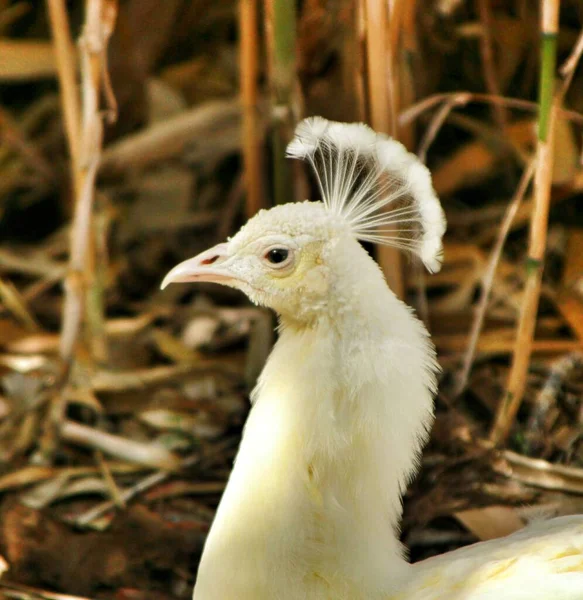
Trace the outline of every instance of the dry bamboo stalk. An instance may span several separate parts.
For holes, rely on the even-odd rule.
[[[539,301],[546,244],[554,154],[554,139],[556,115],[559,100],[554,94],[554,87],[559,10],[560,0],[543,0],[541,29],[542,37],[542,55],[539,100],[539,117],[537,151],[537,162],[534,180],[534,211],[531,219],[526,281],[510,373],[504,398],[500,402],[490,436],[491,441],[496,444],[502,443],[507,439],[521,403],[524,392],[531,353]]]
[[[68,18],[64,0],[47,0],[48,10],[56,56],[59,82],[61,90],[61,102],[67,136],[72,162],[74,183],[77,191],[77,179],[79,155],[79,134],[81,119],[76,80],[76,55],[71,36]]]
[[[405,15],[405,2],[402,0],[389,0],[388,4],[388,13],[385,27],[388,27],[386,52],[387,56],[387,73],[388,107],[390,128],[388,132],[393,138],[398,138],[398,113],[401,102],[401,87],[400,76],[402,71],[400,61],[401,56],[400,49],[402,37],[402,28],[404,24],[403,20]],[[410,6],[414,5],[411,0],[407,0]]]
[[[82,120],[80,138],[74,146],[79,157],[74,161],[76,198],[73,220],[69,270],[65,283],[65,297],[61,338],[60,355],[67,366],[71,362],[83,315],[87,284],[85,271],[87,262],[88,242],[90,238],[95,179],[100,158],[103,133],[103,117],[100,110],[100,95],[102,91],[108,98],[105,64],[105,54],[108,42],[113,30],[117,6],[114,0],[86,0],[86,18],[80,42],[82,82]],[[110,106],[110,111],[115,109]]]
[[[409,0],[403,3],[401,8],[402,14],[401,18],[402,26],[400,26],[402,43],[400,48],[396,45],[393,50],[398,59],[399,102],[396,108],[395,120],[398,139],[411,151],[415,148],[415,129],[412,124],[400,125],[398,115],[404,108],[414,103],[416,96],[416,91],[414,67],[418,51],[416,23],[417,0]],[[397,36],[396,44],[400,41]]]
[[[365,13],[367,44],[367,65],[370,120],[372,125],[376,130],[389,134],[393,129],[388,108],[389,102],[389,95],[387,83],[388,64],[387,55],[388,48],[387,31],[388,13],[386,3],[375,0],[365,0]]]
[[[246,211],[248,219],[264,206],[261,176],[261,155],[258,116],[258,98],[257,81],[258,71],[257,0],[240,0],[239,14],[240,32],[240,71],[242,106],[243,111],[242,128],[243,135],[242,139],[244,170],[244,177],[246,192]]]
[[[356,50],[354,82],[356,101],[356,110],[359,121],[366,121],[367,105],[365,75],[367,69],[365,65],[366,59],[365,54],[362,50],[366,47],[366,20],[365,18],[366,12],[364,4],[365,0],[359,0],[355,9],[356,13],[355,17],[356,39]]]
[[[108,349],[105,316],[105,292],[108,264],[107,237],[110,219],[106,208],[96,213],[92,226],[90,241],[92,252],[88,252],[88,266],[86,272],[88,292],[86,296],[86,311],[87,331],[92,358],[98,363],[105,364],[108,358]]]
[[[374,0],[364,0],[364,10],[366,29],[367,51],[367,71],[369,116],[372,127],[377,131],[389,134],[394,134],[396,127],[396,121],[391,120],[392,112],[388,84],[390,41],[388,33],[388,14],[387,5],[384,1]],[[378,246],[377,251],[378,260],[390,287],[397,296],[403,298],[405,290],[402,268],[401,255],[397,249],[385,246]]]

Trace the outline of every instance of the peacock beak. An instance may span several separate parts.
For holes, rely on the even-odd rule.
[[[174,267],[165,277],[161,285],[161,290],[171,283],[184,282],[214,282],[227,284],[237,278],[229,269],[225,262],[228,258],[227,247],[227,243],[221,243],[192,258],[186,260]]]

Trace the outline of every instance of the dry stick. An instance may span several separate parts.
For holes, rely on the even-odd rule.
[[[244,168],[244,177],[246,192],[246,212],[249,219],[264,205],[261,176],[261,163],[258,115],[258,94],[257,85],[258,67],[257,0],[240,0],[239,14],[240,30],[240,73],[243,116],[242,130],[243,134],[242,144]]]
[[[560,0],[544,0],[542,8],[542,51],[539,98],[539,112],[537,156],[534,191],[534,212],[531,220],[526,279],[511,367],[505,395],[499,404],[490,436],[491,441],[495,444],[501,444],[507,439],[521,403],[524,392],[532,347],[540,294],[547,233],[554,154],[554,141],[556,114],[556,108],[561,102],[560,94],[554,94],[559,8]]]
[[[65,297],[63,313],[60,354],[66,365],[70,365],[82,318],[87,284],[85,273],[87,259],[88,241],[90,237],[95,179],[100,158],[103,133],[103,125],[99,105],[100,94],[104,75],[104,61],[107,44],[112,32],[115,15],[110,11],[114,6],[110,0],[86,0],[86,20],[80,41],[83,102],[81,138],[78,161],[74,165],[76,169],[76,199],[73,220],[69,272],[65,281]]]
[[[367,99],[366,94],[365,75],[367,70],[365,65],[366,59],[365,52],[361,51],[365,48],[366,32],[366,12],[364,4],[365,0],[359,0],[356,5],[355,10],[355,24],[354,22],[356,40],[354,72],[354,83],[356,102],[356,109],[358,120],[363,122],[366,120],[367,108]]]
[[[394,111],[391,107],[387,76],[389,71],[390,47],[387,33],[388,15],[386,2],[377,0],[364,0],[364,11],[366,27],[366,41],[368,95],[370,122],[373,128],[377,131],[394,135],[397,123],[391,121],[391,115]],[[397,249],[386,246],[378,246],[377,251],[378,260],[388,282],[389,286],[398,297],[403,298],[405,290],[401,259],[401,254]]]
[[[524,171],[514,196],[506,211],[495,245],[490,255],[489,263],[481,283],[481,295],[476,310],[470,333],[467,351],[464,357],[463,366],[454,390],[454,396],[458,396],[465,390],[471,368],[473,363],[480,334],[482,330],[494,278],[505,242],[517,212],[532,178],[537,160],[533,159]]]
[[[52,166],[45,158],[41,152],[31,143],[26,134],[17,123],[15,123],[10,114],[0,106],[0,141],[5,143],[20,155],[23,161],[29,165],[41,178],[47,182],[54,182],[55,178],[54,170]]]
[[[465,91],[463,92],[445,93],[435,94],[424,99],[413,105],[399,114],[399,125],[402,126],[411,122],[418,118],[425,112],[440,104],[453,98],[457,98],[460,105],[471,103],[500,104],[509,108],[513,108],[533,112],[538,112],[538,104],[527,100],[496,96],[492,96],[488,94],[478,94]],[[579,124],[583,124],[583,114],[571,110],[567,110],[559,107],[558,112],[559,116]]]
[[[394,41],[394,52],[398,59],[398,77],[400,85],[399,94],[399,102],[397,108],[397,113],[407,106],[413,104],[416,98],[416,89],[417,73],[415,73],[415,66],[418,61],[418,49],[416,25],[417,21],[417,0],[409,0],[400,4],[401,18],[401,26],[395,30],[400,33]],[[397,114],[394,115],[398,139],[411,151],[415,146],[415,129],[412,124],[400,125]]]
[[[179,466],[180,462],[176,455],[165,448],[151,443],[141,442],[108,433],[73,421],[63,420],[60,432],[62,438],[71,443],[103,451],[108,454],[124,460],[156,468],[171,470],[175,469]]]
[[[494,63],[493,44],[491,32],[492,26],[492,20],[490,8],[490,0],[477,0],[477,6],[479,15],[482,25],[482,33],[480,41],[480,49],[485,79],[486,87],[490,95],[496,96],[500,96],[500,88]],[[500,130],[504,132],[506,125],[506,114],[502,104],[492,104],[492,109],[494,118]]]
[[[77,176],[78,172],[80,129],[81,118],[76,81],[76,55],[72,39],[64,0],[47,0],[48,11],[56,56],[59,82],[61,91],[60,95],[68,143],[70,151],[73,169],[73,175],[76,193],[78,193],[78,185]]]
[[[417,153],[420,160],[425,163],[426,162],[427,152],[445,121],[453,109],[457,106],[465,104],[464,100],[454,96],[445,101],[433,117],[419,146]]]
[[[387,23],[388,27],[387,44],[386,50],[387,54],[387,79],[389,122],[390,123],[388,132],[393,138],[398,138],[398,112],[401,105],[401,92],[400,77],[401,65],[399,65],[401,36],[402,31],[405,5],[404,0],[393,0],[387,3],[388,7]],[[414,4],[414,0],[405,0],[411,4]]]
[[[134,485],[130,487],[120,491],[119,500],[126,503],[139,494],[161,483],[174,473],[167,471],[158,471],[149,475]],[[202,455],[198,454],[183,459],[180,464],[180,469],[190,468],[197,465],[205,459],[210,459],[217,456],[232,444],[232,438],[218,444]],[[75,519],[75,524],[80,527],[88,526],[91,522],[117,506],[113,500],[108,500],[99,504],[81,515]]]
[[[89,263],[86,272],[88,287],[85,306],[88,335],[92,358],[99,363],[103,364],[107,363],[108,352],[105,317],[105,292],[108,262],[107,243],[107,236],[110,220],[106,207],[96,214],[93,222],[91,244],[93,251],[89,253],[88,259]]]

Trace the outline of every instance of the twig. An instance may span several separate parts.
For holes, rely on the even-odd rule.
[[[59,593],[52,592],[48,590],[33,587],[10,581],[0,581],[0,587],[3,589],[2,596],[10,598],[24,598],[28,600],[93,600],[90,597]]]
[[[104,459],[103,454],[99,449],[95,453],[95,457],[101,474],[109,491],[110,497],[115,506],[122,509],[126,507],[126,504],[120,494],[120,490],[114,478],[111,470],[108,464]]]
[[[203,374],[207,375],[211,372],[217,372],[234,379],[240,379],[242,375],[240,367],[236,367],[224,359],[220,360],[201,360],[194,364],[188,363],[166,366],[162,366],[118,372],[110,371],[97,371],[91,380],[91,387],[97,393],[121,391],[138,390],[191,374]]]
[[[536,163],[534,158],[524,171],[514,196],[507,209],[502,222],[495,245],[491,253],[489,262],[481,284],[481,295],[476,310],[470,333],[468,347],[464,357],[463,365],[454,392],[455,397],[465,390],[475,355],[479,337],[482,329],[490,296],[491,288],[504,245],[514,219],[533,175]]]
[[[555,464],[542,459],[535,459],[506,450],[500,454],[506,464],[495,464],[495,470],[526,484],[544,489],[565,491],[573,493],[583,494],[583,469],[579,468]]]
[[[570,55],[560,68],[560,73],[565,79],[570,78],[574,75],[576,69],[580,58],[583,53],[583,29],[582,29]]]
[[[0,276],[0,300],[5,308],[11,312],[24,326],[28,331],[37,332],[41,329],[39,325],[29,310],[23,297],[18,290],[10,281],[4,282]]]
[[[257,0],[240,0],[239,14],[240,32],[240,74],[243,117],[243,134],[242,138],[247,218],[253,216],[264,204],[261,174],[261,153],[258,118],[258,96],[257,85],[258,69]]]
[[[496,71],[496,67],[494,63],[493,46],[491,31],[492,19],[490,9],[490,0],[477,0],[477,7],[482,26],[482,34],[480,38],[480,47],[486,87],[490,95],[495,96],[500,96],[500,88]],[[504,131],[506,124],[506,115],[502,104],[495,103],[491,105],[493,112],[494,118],[500,130]]]
[[[149,475],[134,485],[124,490],[120,491],[120,500],[126,503],[139,494],[165,481],[172,473],[168,471],[158,471]],[[186,469],[198,465],[201,461],[210,459],[218,455],[231,445],[233,440],[229,439],[218,444],[208,451],[201,455],[199,454],[188,457],[182,460],[180,464],[180,469]],[[75,520],[75,524],[80,527],[84,527],[90,524],[91,522],[116,506],[115,502],[108,500],[96,506],[80,516]]]
[[[93,221],[91,235],[91,240],[94,251],[89,257],[91,264],[87,269],[88,285],[89,289],[86,298],[86,318],[89,342],[93,359],[99,363],[106,364],[108,356],[108,351],[105,316],[105,291],[108,265],[107,236],[111,220],[111,212],[105,207],[97,213]]]
[[[420,160],[425,163],[426,162],[427,152],[451,111],[457,106],[465,104],[467,101],[465,95],[455,95],[446,100],[443,104],[437,111],[433,117],[419,146],[417,153]]]
[[[0,140],[5,141],[17,151],[25,162],[47,182],[54,182],[55,178],[53,169],[43,155],[38,151],[18,125],[13,120],[6,110],[0,107]]]
[[[170,473],[166,471],[158,471],[149,475],[133,486],[122,491],[120,491],[119,500],[126,504],[133,498],[142,492],[155,486],[167,479]],[[79,516],[75,521],[75,525],[79,527],[86,527],[93,521],[108,511],[116,507],[116,502],[109,500],[98,505]],[[195,466],[201,459],[197,456],[191,459],[190,466]]]
[[[47,0],[48,10],[56,56],[60,88],[62,108],[69,147],[71,156],[73,176],[76,182],[77,165],[79,160],[79,147],[81,119],[76,80],[76,56],[71,36],[69,23],[64,0]],[[74,186],[78,187],[78,181]]]
[[[243,198],[245,185],[243,179],[243,174],[240,174],[235,180],[227,195],[227,197],[221,212],[221,219],[218,220],[217,227],[217,239],[221,241],[227,238],[233,231],[233,225]]]
[[[521,99],[498,96],[492,96],[488,94],[478,94],[465,91],[460,92],[434,94],[420,101],[403,111],[399,115],[399,125],[401,126],[409,123],[417,119],[425,112],[446,101],[457,96],[460,106],[471,103],[496,104],[500,104],[507,107],[523,110],[530,112],[538,112],[539,106],[537,103]],[[558,107],[558,113],[561,117],[569,120],[581,125],[583,124],[583,114],[573,111]]]
[[[557,107],[562,99],[561,94],[554,94],[559,11],[560,0],[545,0],[543,4],[541,29],[542,37],[542,50],[539,99],[539,113],[537,155],[537,162],[534,185],[534,212],[531,219],[529,248],[527,262],[526,280],[512,362],[505,396],[500,401],[490,437],[491,441],[496,444],[504,443],[508,436],[523,398],[532,347],[540,294],[546,242],[554,157],[554,138]]]
[[[176,469],[180,464],[177,457],[165,448],[149,443],[140,442],[101,431],[73,421],[66,420],[61,424],[60,435],[65,441],[99,450],[121,459],[152,467],[170,470]]]

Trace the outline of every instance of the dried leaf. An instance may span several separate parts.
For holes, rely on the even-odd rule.
[[[481,540],[487,540],[506,536],[522,528],[525,524],[516,512],[514,508],[505,506],[488,506],[488,507],[459,511],[454,514],[457,520]]]

